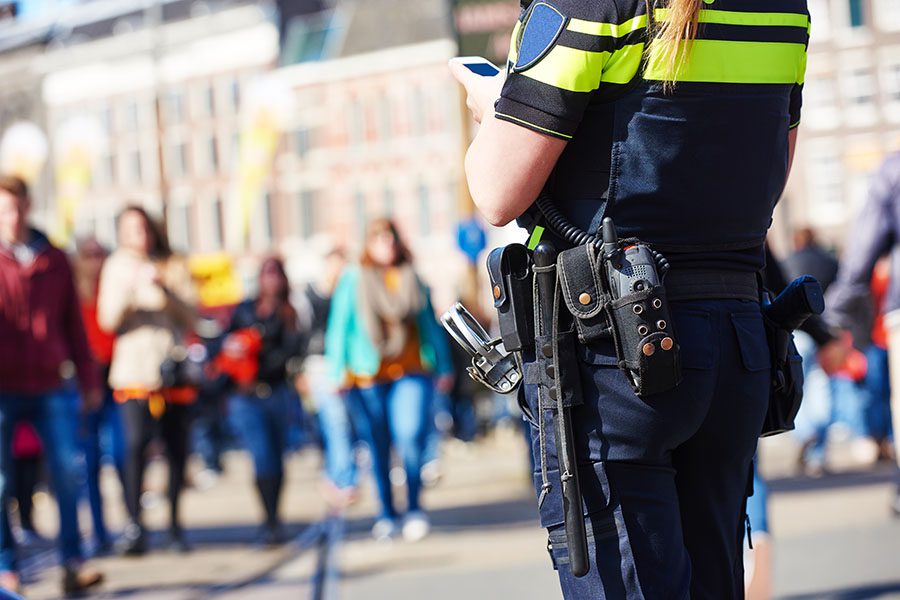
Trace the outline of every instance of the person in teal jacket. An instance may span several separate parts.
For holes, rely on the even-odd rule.
[[[400,531],[407,540],[416,541],[426,536],[431,526],[419,503],[421,484],[420,474],[428,431],[434,389],[449,390],[453,380],[451,359],[446,338],[435,318],[428,290],[413,270],[411,253],[401,239],[393,222],[378,218],[369,224],[360,265],[346,269],[334,292],[326,336],[326,355],[335,384],[345,392],[351,419],[359,435],[371,448],[373,472],[380,505],[380,514],[372,533],[378,539],[391,538]],[[392,445],[402,460],[407,482],[407,512],[401,524],[398,511],[394,506],[389,471]]]

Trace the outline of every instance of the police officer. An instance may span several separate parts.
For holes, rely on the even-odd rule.
[[[622,237],[635,236],[664,254],[671,266],[665,282],[680,350],[683,380],[669,391],[638,397],[616,364],[614,345],[603,341],[580,346],[578,365],[584,403],[571,409],[587,532],[590,569],[585,577],[573,577],[563,535],[559,484],[540,505],[542,525],[549,530],[550,550],[565,598],[663,598],[722,599],[743,597],[742,543],[752,458],[768,401],[770,359],[758,299],[757,273],[764,265],[764,238],[789,171],[799,120],[809,26],[806,0],[661,0],[649,12],[646,0],[545,0],[528,3],[514,31],[506,77],[481,77],[452,62],[452,72],[468,90],[470,110],[482,126],[467,153],[466,170],[471,193],[484,216],[497,227],[523,215],[543,190],[572,223],[594,234],[605,216],[613,219]],[[559,481],[553,443],[545,444],[551,483]],[[536,410],[534,385],[524,389],[532,411]]]

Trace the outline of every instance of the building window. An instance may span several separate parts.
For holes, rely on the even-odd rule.
[[[350,114],[349,115],[349,125],[350,129],[349,134],[350,142],[355,145],[363,142],[365,135],[365,120],[364,107],[360,101],[354,98],[349,105]]]
[[[887,101],[893,103],[900,102],[900,62],[888,64],[884,67],[884,73],[883,88]]]
[[[391,217],[394,215],[395,203],[395,195],[393,190],[388,184],[383,191],[383,209],[384,213],[387,217]]]
[[[250,235],[251,246],[260,249],[267,249],[271,246],[274,236],[272,214],[272,199],[270,193],[266,192],[262,196],[256,203],[253,217],[251,222]]]
[[[140,184],[142,180],[142,166],[141,153],[139,148],[135,148],[127,152],[122,159],[123,172],[125,179],[125,183],[132,184]]]
[[[204,89],[202,97],[204,115],[208,116],[214,116],[215,112],[215,93],[213,85],[209,85]]]
[[[123,129],[127,132],[133,132],[137,130],[139,125],[139,109],[137,101],[133,99],[128,101],[123,110]]]
[[[420,88],[415,88],[411,96],[411,123],[413,135],[422,136],[426,133],[427,124],[426,105],[426,99],[424,94]]]
[[[225,206],[220,196],[216,195],[211,202],[211,221],[212,227],[210,228],[211,234],[212,250],[220,250],[224,247],[225,231]]]
[[[822,146],[811,148],[809,157],[807,181],[809,182],[809,198],[808,213],[815,225],[833,225],[841,222],[844,218],[844,169],[837,145],[829,144]]]
[[[366,203],[365,196],[361,190],[357,190],[354,195],[354,210],[356,218],[357,233],[360,239],[362,239],[365,233],[366,223]]]
[[[379,110],[379,123],[381,131],[381,135],[382,139],[389,139],[392,135],[393,122],[392,115],[392,108],[390,100],[387,94],[382,93],[379,99],[378,112]]]
[[[859,67],[849,70],[845,75],[845,95],[849,104],[856,107],[872,105],[874,101],[875,87],[875,82],[873,74],[869,67]]]
[[[99,187],[108,185],[114,181],[114,158],[113,154],[107,151],[98,157],[96,165],[92,174],[92,182],[95,187]]]
[[[232,79],[229,85],[229,97],[231,108],[234,112],[238,112],[240,107],[241,94],[240,85],[239,81],[236,79]]]
[[[182,91],[173,90],[168,93],[165,103],[165,115],[168,120],[168,124],[175,125],[183,123],[186,117],[184,95]]]
[[[217,172],[220,164],[216,137],[212,135],[208,137],[205,145],[206,149],[206,162],[209,169],[209,173],[213,174]]]
[[[301,190],[296,197],[296,213],[295,217],[299,225],[298,231],[302,238],[307,239],[311,238],[316,232],[315,213],[315,193],[311,190]]]
[[[419,213],[419,233],[423,236],[427,236],[431,234],[432,226],[432,222],[431,207],[428,187],[421,181],[417,187],[417,198]]]
[[[294,133],[293,138],[294,152],[300,159],[304,159],[308,154],[312,145],[312,134],[309,128],[301,126]]]
[[[848,0],[849,12],[849,18],[850,26],[854,28],[862,27],[865,25],[864,14],[863,0]]]
[[[180,178],[185,176],[187,172],[187,145],[183,142],[177,142],[170,146],[167,153],[167,175],[172,178]]]
[[[179,201],[171,204],[167,213],[168,229],[169,240],[175,249],[182,252],[188,252],[191,248],[191,206],[189,202]]]

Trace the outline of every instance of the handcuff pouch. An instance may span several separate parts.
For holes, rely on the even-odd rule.
[[[487,263],[495,309],[497,310],[500,336],[507,351],[514,352],[532,347],[534,340],[533,277],[531,266],[530,252],[523,244],[512,244],[492,250],[489,255]]]

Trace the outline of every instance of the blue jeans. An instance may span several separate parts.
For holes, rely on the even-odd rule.
[[[326,475],[336,487],[343,489],[356,487],[358,480],[358,473],[353,454],[353,434],[344,397],[334,391],[324,370],[315,371],[308,369],[307,375],[317,410],[324,451]]]
[[[753,471],[753,494],[748,497],[746,512],[753,532],[768,533],[768,486],[759,474],[758,463],[758,455],[754,458]]]
[[[398,513],[393,504],[392,488],[389,476],[392,444],[400,456],[406,473],[407,487],[407,511],[416,511],[420,509],[419,498],[421,483],[420,469],[423,463],[433,392],[433,383],[431,377],[422,375],[404,377],[394,382],[377,384],[369,387],[353,388],[348,395],[351,416],[357,432],[371,449],[373,474],[381,507],[380,518],[395,519]]]
[[[867,372],[864,384],[866,392],[865,411],[866,431],[867,435],[877,440],[890,438],[892,428],[891,424],[890,389],[888,357],[888,351],[873,344],[868,347],[865,353],[867,360]]]
[[[43,442],[46,460],[59,510],[60,535],[59,540],[63,563],[81,559],[83,555],[77,518],[77,502],[82,481],[81,457],[79,449],[78,431],[80,419],[77,393],[60,389],[42,394],[30,395],[0,392],[0,480],[0,501],[5,508],[9,493],[8,484],[12,471],[11,440],[15,424],[22,419],[28,419],[34,426]],[[8,511],[0,509],[0,571],[10,571],[16,568],[15,546],[10,527]]]
[[[254,463],[256,478],[281,477],[283,474],[283,454],[287,447],[289,420],[293,403],[298,402],[297,396],[287,384],[279,384],[273,388],[268,396],[263,397],[258,394],[233,394],[229,401],[229,418],[234,429],[238,434],[246,450],[251,454]]]
[[[104,455],[110,456],[121,482],[124,469],[125,443],[124,432],[118,405],[113,399],[111,390],[107,390],[103,403],[100,409],[87,415],[85,429],[82,436],[82,443],[85,459],[87,492],[91,511],[94,534],[97,543],[104,544],[108,542],[109,538],[103,514],[103,500],[100,489],[99,478]]]

